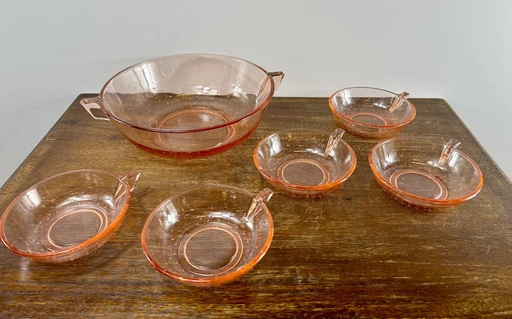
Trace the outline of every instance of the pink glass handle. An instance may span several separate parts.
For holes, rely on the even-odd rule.
[[[394,99],[394,100],[392,104],[389,108],[389,112],[393,112],[408,98],[409,94],[408,92],[404,92],[400,94]]]
[[[101,110],[100,106],[99,105],[99,96],[96,97],[81,99],[80,103],[85,110],[90,114],[90,116],[97,120],[110,120],[105,116],[106,117],[101,117],[95,116],[91,110],[92,109],[97,109]]]
[[[327,156],[329,156],[332,151],[337,145],[342,138],[345,132],[343,129],[339,128],[334,131],[334,132],[330,134],[329,139],[326,146],[324,153]]]
[[[284,73],[280,71],[275,71],[277,72],[268,72],[267,75],[271,78],[273,79],[274,85],[274,91],[278,91],[277,90],[281,83],[285,75]]]
[[[136,170],[132,170],[127,174],[121,177],[116,190],[114,197],[114,201],[117,201],[124,193],[125,186],[128,185],[129,187],[129,192],[131,192],[134,190],[138,180],[140,176],[140,172]]]
[[[449,159],[450,155],[453,151],[455,149],[462,143],[455,139],[450,139],[448,143],[445,146],[441,154],[441,155],[436,164],[441,167],[444,166],[448,159]]]
[[[254,197],[250,207],[245,215],[244,214],[243,221],[246,223],[250,223],[255,216],[259,213],[261,209],[261,205],[269,201],[273,193],[270,189],[266,188],[261,191]]]

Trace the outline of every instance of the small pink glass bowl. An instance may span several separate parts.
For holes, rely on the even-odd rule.
[[[292,195],[305,196],[320,196],[339,187],[345,180],[349,178],[355,169],[357,160],[355,153],[348,143],[342,139],[345,130],[338,129],[331,133],[318,130],[290,129],[277,132],[266,137],[256,146],[253,157],[256,167],[267,181],[275,187]]]
[[[0,237],[4,245],[13,252],[22,256],[42,262],[64,262],[76,259],[86,255],[97,249],[107,242],[119,227],[129,206],[132,191],[140,175],[138,171],[133,171],[123,176],[100,170],[78,170],[59,174],[40,181],[19,195],[7,208],[0,221]]]
[[[415,107],[407,98],[409,94],[405,92],[398,94],[385,90],[367,87],[353,87],[343,89],[334,93],[329,100],[329,105],[335,118],[344,129],[353,134],[368,138],[385,138],[393,136],[397,134],[414,119],[416,112]]]
[[[456,148],[461,144],[457,141],[452,139],[446,144],[439,143],[425,138],[405,137],[396,137],[379,143],[372,148],[369,155],[369,163],[377,181],[386,193],[399,202],[404,205],[426,210],[455,206],[473,198],[478,194],[483,185],[483,176],[477,164],[468,156]]]
[[[266,188],[256,195],[243,189],[224,185],[207,185],[182,191],[173,195],[162,202],[149,216],[144,226],[141,237],[143,251],[154,268],[165,275],[181,283],[194,286],[210,286],[230,282],[251,270],[261,259],[270,247],[273,235],[273,221],[265,202],[270,199],[273,192]]]

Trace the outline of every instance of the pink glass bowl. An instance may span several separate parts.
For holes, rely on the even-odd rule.
[[[144,226],[141,237],[143,250],[152,266],[160,272],[177,281],[188,285],[207,286],[226,283],[235,279],[252,269],[264,255],[269,248],[273,235],[273,224],[271,215],[265,203],[272,195],[271,190],[265,189],[258,194],[254,194],[239,188],[221,185],[207,185],[182,191],[164,200],[149,216]]]
[[[22,256],[42,262],[65,262],[84,256],[99,248],[108,241],[121,224],[129,205],[132,191],[140,174],[135,170],[123,176],[100,170],[78,170],[59,174],[41,181],[20,194],[7,208],[0,221],[0,237],[4,245],[13,252]]]
[[[407,98],[409,93],[405,92],[398,94],[385,90],[367,87],[351,87],[336,92],[329,98],[329,105],[335,118],[344,129],[353,134],[368,138],[385,138],[393,136],[397,134],[414,119],[416,112],[412,103]]]
[[[255,148],[253,158],[256,166],[264,178],[275,187],[292,195],[305,196],[319,196],[336,189],[351,176],[355,169],[357,160],[354,152],[350,145],[342,139],[344,132],[341,128],[330,133],[318,130],[289,129],[279,131],[264,138]]]
[[[242,142],[252,134],[258,125],[265,109],[284,76],[283,72],[267,72],[256,64],[234,57],[210,54],[184,54],[157,58],[136,64],[116,74],[104,85],[98,97],[85,99],[80,102],[93,118],[110,120],[121,133],[131,142],[140,148],[151,153],[166,157],[194,157],[211,155],[225,151]],[[100,117],[93,114],[94,109],[103,111],[104,116]]]
[[[469,156],[457,149],[460,143],[453,139],[444,144],[423,138],[407,137],[398,137],[380,142],[371,149],[369,156],[369,163],[377,181],[386,193],[396,200],[404,205],[427,210],[455,206],[473,198],[478,194],[483,185],[483,176],[477,165]]]

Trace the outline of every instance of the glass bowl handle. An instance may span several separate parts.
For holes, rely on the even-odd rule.
[[[448,143],[444,146],[443,150],[435,166],[442,167],[445,165],[453,151],[462,143],[455,139],[450,139]]]
[[[409,94],[408,92],[404,92],[400,94],[396,96],[396,97],[393,101],[392,105],[389,107],[388,111],[392,113],[393,112],[400,106],[401,106],[404,101],[408,99]]]
[[[333,150],[338,144],[343,137],[343,136],[345,132],[342,128],[338,128],[330,134],[324,153],[326,156],[330,156]]]
[[[125,192],[125,186],[127,186],[128,190],[130,193],[134,190],[138,180],[140,176],[140,172],[136,170],[132,170],[127,174],[119,178],[119,183],[118,183],[116,191],[114,195],[114,201],[116,202]]]
[[[101,110],[101,108],[99,105],[99,96],[96,97],[81,99],[80,103],[85,110],[90,114],[90,116],[97,120],[110,120],[104,114]],[[102,116],[98,116],[93,114],[92,109],[99,110],[102,112],[96,112],[103,115]]]
[[[266,188],[256,194],[248,210],[244,216],[243,216],[242,220],[247,224],[251,223],[253,218],[261,211],[262,207],[262,205],[270,199],[273,194],[273,193],[270,189]]]
[[[281,83],[285,75],[284,73],[280,71],[275,71],[277,72],[268,72],[267,75],[274,80],[274,91],[278,91],[277,90]]]

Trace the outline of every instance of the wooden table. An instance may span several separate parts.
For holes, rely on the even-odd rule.
[[[112,239],[90,256],[65,264],[43,264],[22,258],[0,246],[0,317],[76,318],[81,317],[129,318],[134,317],[266,318],[275,317],[292,318],[437,317],[512,317],[512,185],[448,105],[441,99],[412,99],[417,108],[417,118],[400,134],[427,136],[446,142],[452,137],[464,142],[460,148],[472,157],[481,168],[485,179],[483,190],[476,198],[458,207],[438,212],[423,212],[404,207],[387,196],[376,183],[368,165],[367,155],[377,140],[367,140],[346,134],[345,138],[355,150],[358,160],[356,171],[339,190],[317,200],[293,198],[277,191],[268,204],[275,222],[275,237],[267,254],[251,272],[229,284],[211,288],[187,287],[163,276],[150,266],[141,249],[140,234],[146,219],[155,206],[170,195],[184,188],[205,183],[219,183],[238,186],[254,192],[270,186],[260,175],[252,162],[252,151],[257,142],[268,134],[279,129],[299,127],[331,131],[338,127],[329,110],[326,98],[273,98],[257,131],[240,146],[213,157],[189,160],[174,160],[156,157],[138,149],[124,139],[110,122],[93,120],[77,102],[88,95],[80,95],[56,124],[0,190],[0,211],[4,209],[17,194],[39,180],[63,171],[84,168],[101,168],[124,174],[135,167],[142,173],[124,222]]]

